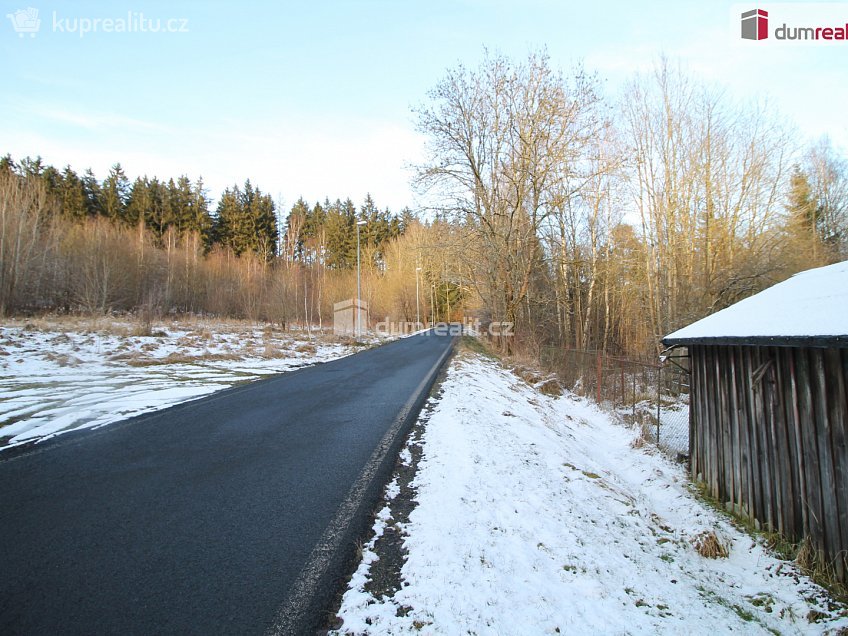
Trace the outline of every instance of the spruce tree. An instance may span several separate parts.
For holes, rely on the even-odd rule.
[[[77,220],[84,218],[88,213],[85,190],[82,181],[68,164],[62,172],[59,188],[60,192],[59,196],[62,214],[68,218]]]
[[[356,266],[356,209],[352,201],[348,198],[344,203],[337,199],[330,207],[327,214],[326,231],[326,266],[335,269],[350,269]]]
[[[286,233],[284,239],[286,252],[291,259],[298,260],[304,260],[304,244],[308,237],[309,227],[309,222],[311,214],[308,203],[301,197],[295,203],[292,207],[286,220]]]
[[[182,177],[175,182],[173,178],[169,179],[167,186],[167,197],[169,206],[170,214],[166,227],[172,227],[181,235],[187,231],[189,223],[191,201],[192,197],[190,183],[187,178]]]
[[[152,229],[158,237],[162,237],[173,222],[173,217],[168,186],[154,177],[149,183],[149,206],[146,212],[146,225]]]
[[[125,213],[130,191],[130,183],[120,164],[116,163],[110,170],[109,174],[102,184],[101,203],[101,207],[104,215],[112,221],[126,222]]]
[[[49,196],[61,206],[62,194],[62,174],[51,165],[47,165],[40,174],[40,179],[44,184]]]
[[[249,228],[246,240],[248,248],[267,261],[273,260],[277,253],[278,230],[275,209],[275,205],[271,196],[262,193],[258,188],[254,189],[248,180],[245,184],[245,195],[244,207],[247,221],[245,225]]]
[[[417,220],[412,210],[408,207],[404,207],[400,214],[398,231],[398,235],[404,234],[415,221]]]
[[[191,201],[188,230],[192,232],[197,232],[206,242],[211,231],[212,221],[209,209],[209,202],[202,178],[199,178],[191,188]]]
[[[242,208],[242,199],[240,190],[236,184],[231,188],[225,189],[219,200],[214,219],[212,235],[214,242],[231,249],[237,254],[241,254],[240,245],[236,245],[236,229]]]
[[[102,191],[100,185],[90,167],[86,171],[82,179],[83,188],[85,199],[85,206],[89,216],[95,216],[103,214],[102,201]]]
[[[151,201],[150,184],[146,176],[136,178],[131,188],[127,203],[125,215],[127,223],[133,225],[146,224],[146,218],[151,205]]]
[[[20,173],[26,177],[40,177],[45,168],[42,157],[38,156],[34,159],[27,157],[21,160],[20,165]]]
[[[11,155],[7,153],[7,154],[0,159],[0,175],[13,174],[18,174],[17,167]]]
[[[808,176],[800,168],[796,166],[791,174],[790,179],[787,208],[790,216],[790,221],[795,228],[796,232],[812,237],[818,237],[817,227],[819,212],[818,205],[814,197]]]

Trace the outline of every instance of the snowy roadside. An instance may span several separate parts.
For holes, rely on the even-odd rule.
[[[6,322],[0,329],[0,450],[79,428],[92,428],[196,398],[250,380],[349,355],[357,350],[357,346],[328,338],[312,338],[306,333],[294,335],[268,327],[235,321],[177,321],[151,325],[150,335],[138,335],[139,325],[112,320],[94,322],[44,319],[33,321]]]
[[[635,432],[613,423],[607,414],[575,396],[547,397],[485,357],[464,352],[451,363],[438,400],[432,402],[422,434],[413,436],[401,459],[408,465],[411,445],[421,457],[412,484],[417,505],[408,515],[392,513],[399,481],[392,481],[374,525],[375,537],[363,547],[363,556],[338,611],[341,634],[471,634],[618,633],[622,634],[687,633],[836,633],[848,627],[846,609],[831,602],[824,591],[693,496],[685,471],[648,447],[633,449]],[[374,572],[380,557],[374,545],[390,530],[403,536],[404,557],[398,585],[387,593],[372,593]],[[710,559],[700,555],[692,545],[705,531],[713,531],[729,548],[729,558]]]

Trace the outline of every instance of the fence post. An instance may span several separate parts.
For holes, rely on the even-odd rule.
[[[634,371],[632,375],[633,383],[633,402],[632,406],[633,416],[633,421],[635,424],[636,420],[637,384],[636,372]]]
[[[662,367],[660,363],[657,368],[657,412],[656,435],[656,441],[658,448],[660,443],[660,430],[661,408],[661,394],[662,390],[661,386],[662,382]]]
[[[597,354],[597,402],[599,405],[602,403],[601,398],[602,391],[601,387],[602,379],[602,359],[600,351]]]
[[[620,363],[619,369],[620,371],[621,401],[622,407],[626,402],[626,393],[625,382],[624,365]]]

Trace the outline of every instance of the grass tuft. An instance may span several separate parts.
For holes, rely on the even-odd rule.
[[[703,531],[691,539],[691,542],[696,551],[703,557],[712,559],[725,558],[729,557],[729,549],[725,542],[721,541],[718,537],[715,532],[711,531]]]
[[[702,501],[721,514],[726,515],[736,527],[761,540],[770,551],[783,560],[793,561],[800,570],[817,584],[824,588],[840,603],[848,603],[848,585],[837,576],[834,564],[826,560],[822,554],[816,552],[809,537],[799,542],[795,542],[777,532],[762,528],[738,506],[723,505],[711,495],[703,482],[697,481],[694,485],[694,490]]]
[[[551,378],[538,383],[535,387],[542,393],[551,397],[559,397],[563,395],[563,388],[558,380]]]
[[[640,449],[644,447],[647,443],[647,441],[644,432],[640,431],[639,435],[636,436],[632,441],[630,445],[632,449]]]
[[[493,352],[481,338],[474,337],[474,336],[465,335],[461,337],[460,344],[460,348],[471,352],[479,354],[491,359],[499,359],[497,355]]]

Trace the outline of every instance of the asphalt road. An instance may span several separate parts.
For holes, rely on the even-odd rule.
[[[405,429],[415,418],[453,341],[448,336],[418,335],[336,361],[230,389],[205,398],[92,431],[70,433],[22,451],[0,451],[0,634],[290,634],[311,632],[326,615],[328,604],[352,555],[354,538],[363,530],[396,455]]]

